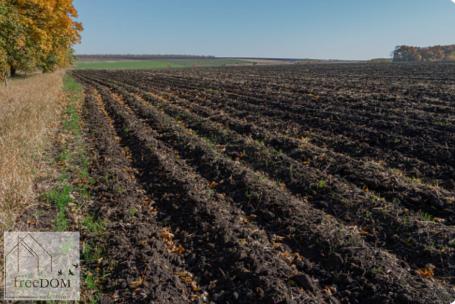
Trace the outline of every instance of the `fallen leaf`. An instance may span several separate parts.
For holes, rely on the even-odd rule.
[[[160,236],[164,239],[168,241],[171,241],[173,239],[174,235],[174,234],[171,233],[169,228],[163,228],[160,233]]]
[[[416,273],[420,276],[426,278],[431,278],[434,276],[434,272],[435,266],[429,264],[424,267],[416,270]]]
[[[185,252],[185,248],[184,247],[180,245],[175,245],[177,246],[173,246],[170,251],[173,253],[181,255]]]
[[[130,282],[129,285],[130,288],[135,289],[143,285],[144,281],[145,280],[141,277],[137,279]]]

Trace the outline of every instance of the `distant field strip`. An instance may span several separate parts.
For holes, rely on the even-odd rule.
[[[174,68],[197,67],[222,66],[239,65],[247,64],[245,61],[232,59],[173,59],[171,60],[124,60],[90,61],[78,61],[75,66],[75,69],[109,69],[117,70],[122,69],[157,69]]]

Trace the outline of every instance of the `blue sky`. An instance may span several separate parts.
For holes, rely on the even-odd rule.
[[[261,0],[74,0],[85,29],[82,35],[82,43],[75,48],[78,54],[100,54],[104,53],[117,54],[184,54],[244,57],[254,57],[364,59],[380,57],[388,57],[396,45],[403,44],[422,46],[441,44],[455,44],[455,4],[450,0]]]

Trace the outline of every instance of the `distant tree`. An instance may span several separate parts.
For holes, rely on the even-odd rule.
[[[455,61],[455,50],[453,51],[452,51],[448,54],[447,55],[446,60],[449,61]]]
[[[443,46],[437,46],[422,48],[415,47],[411,46],[397,46],[393,53],[393,62],[430,62],[447,61],[451,61],[455,60],[455,45]]]

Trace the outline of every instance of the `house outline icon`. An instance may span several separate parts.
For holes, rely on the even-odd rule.
[[[50,271],[51,273],[53,270],[53,258],[51,254],[45,249],[43,245],[39,242],[29,233],[24,236],[17,235],[17,241],[10,251],[9,250],[5,256],[5,264],[7,264],[8,256],[10,259],[14,255],[16,258],[16,270],[18,274],[21,270],[21,257],[23,257],[22,253],[34,258],[36,263],[36,268],[37,272],[43,271],[46,268],[45,265],[49,265]],[[42,263],[47,261],[49,263]]]

